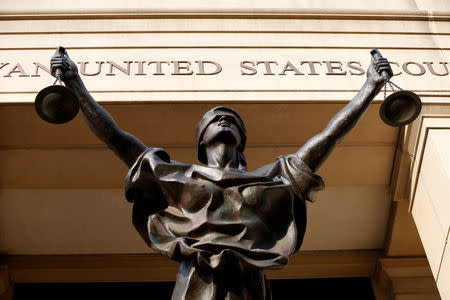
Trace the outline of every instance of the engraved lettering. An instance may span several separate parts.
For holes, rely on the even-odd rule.
[[[9,64],[10,63],[0,63],[0,69],[1,69],[5,66]]]
[[[341,62],[337,61],[322,61],[326,64],[328,72],[327,71],[326,75],[346,75],[347,72],[342,69],[343,66]]]
[[[364,75],[365,73],[365,71],[361,66],[360,62],[356,61],[351,61],[347,63],[347,65],[350,69],[349,71],[350,75]],[[359,72],[354,72],[354,70],[358,71]]]
[[[219,63],[212,61],[194,61],[198,64],[199,70],[199,72],[195,74],[198,75],[214,75],[219,73],[222,71],[222,67]],[[205,72],[205,64],[209,64],[214,66],[215,68],[215,70],[213,71]]]
[[[241,61],[240,65],[241,69],[241,75],[255,75],[257,72],[256,68],[252,67],[253,66],[255,66],[254,62],[250,61]],[[245,72],[243,69],[250,71],[251,72]],[[246,64],[250,64],[251,66],[250,66]]]
[[[278,74],[281,75],[286,75],[286,72],[289,71],[293,71],[295,75],[305,75],[299,71],[291,62],[287,61],[281,73]]]
[[[402,66],[402,68],[407,74],[415,76],[420,76],[424,74],[425,74],[426,71],[424,67],[420,64],[416,62],[405,62]],[[410,65],[413,65],[417,67],[419,71],[417,74],[417,72],[415,73],[411,72],[411,71],[409,68]]]
[[[41,63],[37,62],[33,62],[33,63],[36,67],[35,66],[35,70],[34,74],[31,75],[31,77],[40,77],[41,75],[39,73],[39,69],[41,69],[45,71],[47,73],[51,75],[51,73],[50,69],[42,65]]]
[[[103,61],[97,61],[95,62],[97,65],[97,71],[93,73],[87,73],[86,69],[86,65],[90,62],[78,62],[79,65],[80,63],[80,73],[85,76],[95,76],[100,74],[102,69]]]
[[[137,74],[136,72],[135,75],[146,75],[146,73],[144,73],[143,66],[145,62],[146,64],[146,61],[135,61],[136,64],[137,62],[138,68]]]
[[[113,73],[113,68],[115,68],[123,73],[127,75],[130,75],[130,63],[131,65],[132,61],[124,61],[125,65],[126,63],[126,68],[123,67],[117,64],[116,62],[112,61],[107,61],[110,67],[109,68],[109,73],[106,74],[106,76],[114,76],[117,74]]]
[[[191,63],[188,61],[172,61],[172,62],[174,66],[174,70],[172,74],[173,75],[192,75],[193,73],[193,72],[190,68]]]
[[[18,63],[3,77],[11,77],[11,74],[15,73],[19,73],[20,74],[19,77],[29,77],[29,75],[27,75],[20,63]]]
[[[392,69],[394,73],[393,72],[393,76],[397,76],[403,73],[400,71],[396,73],[395,72],[394,68],[392,68],[392,65],[397,65],[395,66],[399,67],[399,64],[396,62],[389,62],[389,65],[390,63]]]
[[[257,61],[255,65],[264,64],[265,68],[265,72],[264,75],[276,75],[272,72],[270,64],[274,64],[277,65],[279,64],[275,61]]]
[[[439,62],[439,64],[442,64],[445,70],[445,72],[443,73],[438,73],[435,71],[433,66],[433,62],[423,62],[427,67],[429,70],[433,75],[442,76],[447,76],[449,73],[449,71],[446,65],[447,65],[447,62]]]
[[[164,63],[168,65],[170,64],[169,62],[165,61],[150,61],[148,64],[148,65],[155,64],[156,68],[156,72],[152,74],[155,75],[165,75],[164,71],[163,73],[162,70],[162,64]]]
[[[315,65],[316,64],[322,65],[322,63],[318,61],[302,61],[300,64],[302,65],[306,63],[307,64],[308,64],[310,69],[310,73],[307,74],[309,75],[320,75],[320,74],[316,72]]]

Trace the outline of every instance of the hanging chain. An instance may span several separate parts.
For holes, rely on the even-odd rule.
[[[389,80],[388,82],[390,85],[393,91],[394,91],[393,85],[394,86],[399,90],[402,91],[404,90],[398,86],[391,81]]]
[[[55,80],[53,84],[54,86],[58,81],[59,83],[59,85],[63,85],[61,78],[61,75],[57,75]]]
[[[387,85],[388,83],[393,92],[395,91],[395,87],[394,89],[395,86],[398,90],[403,91],[403,89],[399,87],[399,86],[395,84],[391,81],[387,79],[385,79],[384,84],[384,99],[386,99],[387,89]]]

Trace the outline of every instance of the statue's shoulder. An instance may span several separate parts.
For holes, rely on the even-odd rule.
[[[160,160],[167,163],[170,163],[171,161],[170,155],[162,148],[148,147],[137,159],[135,163],[135,165],[138,163],[142,162],[144,160],[152,160],[150,161],[156,160]]]

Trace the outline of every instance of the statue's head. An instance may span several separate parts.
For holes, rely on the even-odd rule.
[[[230,108],[222,106],[218,106],[206,112],[198,124],[196,132],[196,141],[198,153],[198,158],[200,162],[207,164],[206,148],[205,145],[217,136],[221,136],[223,142],[236,146],[236,151],[238,152],[239,164],[239,169],[246,169],[246,160],[243,154],[246,142],[246,128],[241,118],[237,112]]]

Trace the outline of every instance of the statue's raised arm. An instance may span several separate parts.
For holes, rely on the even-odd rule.
[[[70,59],[64,48],[60,47],[51,60],[51,72],[54,77],[57,69],[62,69],[62,80],[76,95],[79,101],[82,112],[89,127],[127,166],[131,167],[141,153],[147,149],[147,146],[134,136],[120,129],[108,112],[99,105],[92,97],[87,90],[79,75],[76,64]]]
[[[371,102],[383,87],[385,81],[392,77],[393,73],[389,63],[385,58],[373,57],[367,72],[367,80],[353,100],[334,116],[323,131],[312,138],[296,153],[310,168],[314,172],[318,169],[341,140],[357,123]]]

